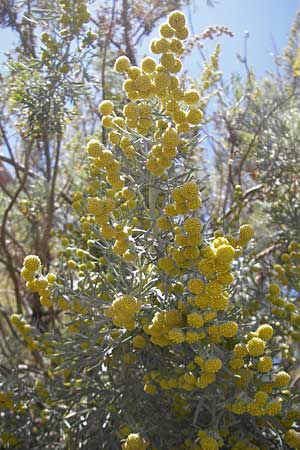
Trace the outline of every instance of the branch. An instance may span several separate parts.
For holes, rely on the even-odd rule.
[[[14,167],[17,172],[17,170],[23,172],[26,170],[24,166],[17,162],[16,162],[14,158],[9,158],[2,154],[0,154],[0,160]],[[38,175],[29,170],[28,170],[27,174],[31,177],[35,177],[38,176]]]
[[[6,227],[9,215],[20,194],[24,189],[26,183],[27,177],[28,168],[32,147],[32,143],[30,143],[27,151],[25,154],[25,170],[20,184],[15,193],[12,197],[3,215],[1,227],[0,241],[7,259],[7,266],[9,270],[12,280],[14,284],[14,288],[16,296],[17,308],[19,313],[23,312],[22,311],[22,300],[19,289],[19,279],[14,266],[12,257],[7,246],[6,238],[7,232]]]

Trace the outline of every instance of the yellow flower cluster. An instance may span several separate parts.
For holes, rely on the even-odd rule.
[[[125,260],[130,261],[135,258],[134,253],[133,253],[129,250],[130,242],[129,240],[130,236],[131,230],[125,227],[123,229],[121,225],[117,225],[116,228],[115,238],[115,242],[112,248],[115,254],[122,256]]]
[[[166,204],[165,211],[166,216],[162,216],[157,219],[158,228],[162,231],[175,231],[174,244],[168,247],[168,256],[161,257],[158,262],[158,267],[170,276],[180,275],[181,271],[193,266],[200,253],[198,248],[202,242],[201,230],[202,226],[200,220],[196,217],[187,217],[181,226],[176,225],[172,218],[178,215],[186,214],[191,211],[198,208],[201,204],[198,187],[195,182],[188,182],[183,185],[172,192],[172,197],[175,203]]]
[[[141,306],[139,302],[133,297],[129,295],[123,295],[113,301],[111,305],[106,310],[106,316],[112,319],[113,324],[118,327],[123,327],[127,329],[127,330],[131,330],[135,328],[135,316],[139,311]]]
[[[114,68],[117,73],[126,74],[128,78],[123,82],[123,88],[130,102],[123,107],[123,118],[114,116],[112,103],[106,100],[100,104],[99,111],[103,116],[102,125],[107,128],[114,128],[109,134],[109,140],[111,144],[119,146],[127,158],[132,158],[135,153],[134,145],[125,133],[133,129],[144,137],[151,131],[154,139],[147,158],[146,165],[150,172],[155,176],[161,176],[170,167],[179,150],[184,148],[186,141],[180,134],[187,134],[192,126],[201,124],[203,113],[197,106],[200,100],[199,92],[190,88],[185,90],[181,88],[179,78],[174,74],[181,71],[182,65],[180,58],[184,50],[184,46],[182,42],[188,35],[185,16],[180,11],[174,11],[169,15],[168,22],[160,27],[161,38],[152,40],[150,45],[151,51],[160,56],[159,64],[151,57],[147,57],[142,60],[140,66],[132,66],[129,59],[125,56],[121,56],[116,60]],[[154,126],[152,107],[144,101],[148,99],[159,100],[154,104],[159,105],[157,115],[165,115],[165,119],[158,119]],[[181,23],[180,28],[173,28],[178,27],[177,23]]]
[[[296,286],[300,287],[299,279],[300,271],[300,244],[295,241],[291,241],[288,246],[287,251],[281,255],[281,264],[275,264],[274,269],[276,273],[277,278],[283,286],[287,286],[291,281],[296,282]]]
[[[23,267],[21,271],[21,275],[24,280],[28,282],[33,280],[35,277],[36,272],[41,268],[41,262],[38,256],[33,255],[29,255],[27,256],[26,256],[23,263]]]
[[[96,139],[93,139],[88,142],[87,147],[87,151],[91,158],[91,168],[92,174],[98,175],[99,171],[104,171],[106,177],[106,181],[110,184],[115,191],[120,191],[124,186],[124,181],[120,173],[121,166],[119,161],[115,159],[112,152],[108,150]],[[115,144],[119,144],[119,133],[111,132],[109,137]]]
[[[11,317],[11,322],[15,327],[17,329],[28,349],[32,351],[36,350],[38,347],[38,342],[35,338],[33,334],[33,327],[30,326],[21,315],[15,314],[14,313]]]
[[[174,189],[172,193],[172,197],[173,203],[167,204],[165,207],[165,214],[169,217],[174,217],[180,215],[184,215],[199,209],[201,205],[201,200],[199,196],[199,190],[198,186],[194,181],[190,181],[185,183],[181,186]]]
[[[115,207],[115,201],[111,199],[106,199],[108,198],[101,199],[97,197],[89,197],[87,201],[87,209],[89,213],[95,216],[96,223],[103,225],[107,224],[110,215],[114,209]]]
[[[242,415],[247,413],[253,416],[275,416],[279,415],[282,409],[282,400],[280,397],[272,400],[268,402],[268,396],[258,395],[252,400],[238,400],[231,404],[226,405],[227,409],[237,415]],[[262,393],[265,394],[265,392]]]
[[[35,255],[30,255],[25,257],[21,274],[22,278],[27,282],[26,287],[33,292],[37,292],[39,295],[41,304],[46,307],[52,307],[51,296],[51,287],[56,281],[56,277],[54,273],[50,273],[45,277],[38,274],[41,269],[41,262],[39,257]]]
[[[145,333],[151,335],[151,342],[156,345],[162,346],[166,346],[175,343],[180,343],[184,341],[184,334],[180,327],[184,325],[183,319],[179,311],[175,309],[171,309],[167,311],[156,312],[154,316],[150,325],[145,325],[144,328]]]

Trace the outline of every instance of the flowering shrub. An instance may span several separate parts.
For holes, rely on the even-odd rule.
[[[56,274],[44,273],[38,256],[26,256],[21,274],[29,290],[38,294],[42,305],[52,313],[58,309],[63,312],[59,329],[42,334],[17,314],[11,320],[20,339],[39,362],[40,372],[23,380],[21,369],[5,382],[0,393],[1,437],[4,447],[28,449],[120,449],[124,450],[169,449],[218,450],[300,448],[298,396],[289,388],[291,376],[281,368],[282,362],[273,342],[277,342],[272,323],[248,320],[234,300],[240,284],[234,275],[238,259],[244,254],[255,232],[250,224],[242,224],[233,236],[210,231],[201,209],[204,185],[198,178],[196,169],[190,165],[189,153],[197,144],[203,120],[203,93],[185,85],[177,75],[182,69],[183,42],[188,36],[185,15],[175,10],[160,28],[160,37],[151,42],[151,51],[157,58],[145,57],[139,66],[132,66],[128,58],[122,55],[115,61],[115,71],[125,76],[123,87],[128,100],[124,107],[105,99],[99,107],[103,127],[108,130],[108,146],[93,137],[85,147],[89,156],[89,179],[85,192],[75,192],[72,205],[79,218],[79,228],[72,224],[62,242],[61,265]],[[283,279],[288,268],[276,271]],[[276,297],[275,288],[270,286],[270,298]]]

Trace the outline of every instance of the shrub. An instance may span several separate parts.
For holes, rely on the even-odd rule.
[[[233,276],[238,259],[247,254],[246,246],[253,237],[253,228],[248,224],[241,225],[234,235],[210,231],[202,209],[204,182],[198,179],[198,169],[190,166],[189,154],[199,141],[199,130],[204,119],[202,111],[202,95],[181,82],[177,75],[182,69],[183,42],[188,35],[184,13],[173,11],[161,28],[161,36],[151,42],[151,51],[160,60],[146,58],[137,66],[132,66],[127,58],[121,57],[115,63],[116,72],[125,73],[124,90],[129,101],[123,106],[106,101],[99,105],[103,125],[109,129],[107,147],[93,137],[87,144],[90,177],[85,192],[74,192],[73,209],[79,214],[78,229],[74,223],[62,241],[61,263],[55,274],[44,272],[37,256],[26,256],[22,275],[31,291],[38,293],[42,305],[51,312],[62,310],[61,326],[50,333],[41,333],[16,314],[11,319],[20,339],[38,360],[38,374],[12,370],[3,381],[0,402],[2,411],[1,436],[4,446],[26,449],[120,449],[126,450],[159,449],[262,449],[299,448],[297,425],[299,419],[298,398],[289,387],[291,375],[279,369],[284,360],[278,358],[278,341],[269,323],[261,323],[259,313],[254,323],[243,316],[242,306],[235,303],[240,281]]]

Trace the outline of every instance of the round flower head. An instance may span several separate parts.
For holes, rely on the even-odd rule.
[[[221,328],[221,332],[224,337],[230,338],[236,335],[238,331],[238,326],[236,322],[228,322],[223,324],[222,324],[220,328]]]
[[[184,46],[180,39],[174,38],[173,38],[170,43],[170,50],[176,54],[181,55],[184,51]]]
[[[156,53],[164,53],[169,51],[170,45],[168,40],[164,38],[160,38],[155,41],[155,49]]]
[[[186,117],[187,121],[192,125],[196,125],[200,123],[203,117],[203,113],[200,109],[194,108],[193,107],[188,113]]]
[[[189,31],[187,27],[183,27],[183,28],[176,30],[175,35],[178,39],[183,40],[187,39],[189,35]]]
[[[155,71],[156,67],[156,62],[153,58],[149,57],[145,57],[141,62],[141,67],[144,72],[148,73],[152,73]]]
[[[230,245],[222,244],[224,245],[219,246],[216,251],[216,260],[217,262],[221,262],[227,264],[231,263],[234,257],[235,253],[235,249]]]
[[[112,102],[108,100],[105,100],[101,102],[99,106],[99,110],[100,114],[104,115],[108,115],[112,114],[113,110],[113,104]]]
[[[271,357],[269,356],[261,356],[263,357],[259,358],[257,365],[257,370],[262,373],[266,373],[271,371],[273,366],[273,361]]]
[[[218,441],[217,443],[216,439],[210,436],[208,436],[205,432],[205,435],[203,437],[199,432],[200,437],[200,441],[201,447],[203,450],[218,450],[219,448]]]
[[[23,263],[25,268],[29,271],[34,272],[38,270],[41,266],[41,262],[39,257],[35,255],[29,255],[27,256],[26,256]]]
[[[247,345],[247,349],[250,356],[261,356],[264,351],[266,343],[261,339],[257,337],[254,337],[248,341]]]
[[[88,143],[86,148],[89,155],[96,158],[101,156],[103,150],[105,150],[104,146],[103,145],[99,140],[95,139],[91,139]]]
[[[281,371],[277,373],[274,378],[274,382],[275,386],[281,388],[287,386],[290,382],[291,378],[289,374],[288,373],[284,371]]]
[[[254,234],[254,230],[251,224],[245,224],[241,226],[239,230],[240,236],[240,240],[242,244],[243,245],[247,243],[253,236]]]
[[[221,369],[222,365],[222,361],[218,358],[213,358],[215,359],[210,359],[204,362],[204,370],[208,372],[215,373],[219,371]]]
[[[21,275],[24,280],[28,282],[32,281],[34,278],[34,271],[31,271],[26,268],[26,267],[23,267],[21,271]]]
[[[171,27],[176,30],[179,30],[186,25],[186,19],[185,14],[180,11],[176,10],[171,13],[170,14],[168,18],[168,22]]]
[[[119,73],[123,73],[127,71],[130,67],[130,61],[128,57],[124,56],[119,56],[115,62],[114,66],[114,70]]]
[[[175,64],[175,60],[176,61],[174,56],[173,53],[169,52],[167,52],[163,54],[160,59],[160,63],[164,66],[166,70],[170,71],[174,68]]]
[[[199,328],[203,326],[204,322],[203,318],[199,313],[193,312],[187,316],[187,319],[188,325],[194,328]]]
[[[174,28],[173,28],[167,23],[165,23],[161,25],[159,31],[161,36],[165,38],[169,38],[173,37],[175,32]]]
[[[102,127],[108,128],[112,128],[113,126],[112,116],[106,115],[108,116],[103,116],[101,123],[104,126]]]
[[[268,340],[272,338],[274,331],[272,326],[267,324],[264,324],[260,326],[259,327],[257,330],[258,337],[264,340]]]
[[[185,91],[184,96],[184,102],[189,105],[193,105],[198,103],[200,99],[200,96],[198,92],[199,91],[193,90],[192,89],[190,90]]]

